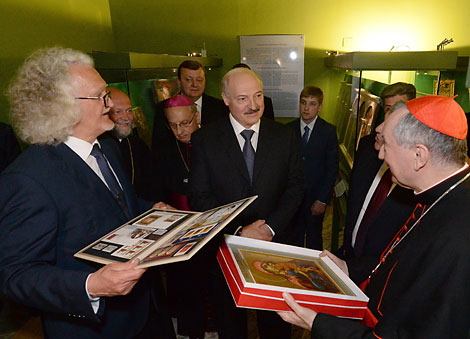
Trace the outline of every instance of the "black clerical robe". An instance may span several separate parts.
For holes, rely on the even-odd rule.
[[[320,313],[313,322],[311,338],[468,338],[470,327],[470,261],[468,259],[468,248],[470,241],[470,177],[446,195],[431,209],[431,205],[449,188],[469,173],[470,169],[465,169],[442,183],[417,195],[417,201],[429,210],[419,223],[398,245],[372,278],[365,291],[370,299],[368,308],[378,321],[374,328],[367,327],[355,321],[338,318]]]

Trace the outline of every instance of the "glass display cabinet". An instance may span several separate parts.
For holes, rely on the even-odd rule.
[[[344,76],[339,87],[333,121],[337,127],[338,139],[340,147],[340,160],[339,183],[335,190],[335,197],[333,201],[333,224],[331,249],[335,251],[341,241],[340,231],[344,228],[346,205],[350,174],[353,165],[355,152],[362,137],[371,133],[379,123],[383,122],[383,112],[380,100],[380,94],[383,88],[390,84],[401,81],[415,85],[417,92],[417,96],[436,94],[450,96],[459,95],[456,99],[466,111],[470,110],[467,90],[464,86],[468,62],[459,58],[457,51],[427,51],[425,52],[355,52],[329,55],[324,61],[326,66],[344,71]],[[458,59],[461,65],[461,70],[457,67]]]

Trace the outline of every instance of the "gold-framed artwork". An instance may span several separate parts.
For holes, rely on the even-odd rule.
[[[446,80],[440,80],[439,85],[439,93],[437,90],[437,80],[436,78],[433,82],[433,94],[435,95],[439,95],[452,98],[454,96],[455,88],[455,80],[448,79]]]
[[[238,307],[281,311],[290,310],[282,297],[282,292],[289,292],[299,304],[319,312],[356,319],[362,319],[367,307],[368,298],[329,258],[318,256],[322,252],[303,248],[229,235],[225,235],[225,240],[218,251],[217,258],[235,302]]]

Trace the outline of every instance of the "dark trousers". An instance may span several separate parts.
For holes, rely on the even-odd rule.
[[[214,316],[220,339],[240,339],[247,338],[247,313],[245,309],[241,308],[237,308],[218,263],[211,272],[213,291]],[[262,339],[286,339],[290,338],[291,329],[291,325],[285,322],[273,311],[256,311],[259,336]]]
[[[161,276],[161,271],[157,268],[150,268],[145,274],[152,276],[152,283],[154,290],[153,299],[149,306],[149,312],[147,320],[143,329],[134,339],[150,339],[155,338],[170,339],[174,339],[176,338],[171,318],[168,312],[168,302],[165,293]]]
[[[169,316],[165,313],[157,312],[154,306],[151,302],[149,315],[146,323],[143,329],[139,335],[133,339],[151,339],[155,338],[168,339],[174,339],[176,338],[171,320]]]
[[[167,281],[167,289],[169,304],[170,314],[178,319],[178,334],[193,337],[204,337],[204,333],[206,329],[207,312],[206,305],[207,298],[210,291],[209,287],[208,268],[207,262],[209,258],[203,249],[192,258],[190,260],[172,264],[166,267]]]
[[[323,250],[322,237],[322,227],[324,214],[313,216],[311,212],[311,207],[314,201],[308,201],[304,199],[294,219],[293,227],[290,228],[291,232],[288,243],[295,246],[304,247],[304,243],[306,248],[318,250]]]

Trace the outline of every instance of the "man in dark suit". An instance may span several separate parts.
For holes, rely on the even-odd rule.
[[[164,200],[164,196],[161,189],[161,183],[157,179],[156,170],[156,160],[153,154],[145,143],[138,135],[137,129],[133,129],[134,120],[131,102],[129,96],[119,89],[112,87],[108,87],[111,96],[114,104],[108,115],[114,123],[113,130],[105,133],[99,138],[112,138],[117,144],[121,152],[123,162],[123,166],[131,181],[138,197],[151,201],[157,201]]]
[[[227,72],[222,81],[223,92],[222,97],[231,111],[224,119],[210,125],[204,126],[192,136],[192,160],[189,192],[190,206],[196,210],[205,210],[253,195],[259,195],[257,199],[241,213],[239,217],[226,228],[226,232],[252,238],[270,241],[283,241],[281,235],[293,217],[302,199],[305,185],[302,165],[294,132],[281,124],[261,117],[263,113],[263,98],[262,83],[257,74],[245,68],[237,68]],[[212,272],[217,283],[214,288],[217,294],[215,300],[215,314],[219,332],[222,338],[246,338],[246,317],[243,309],[236,309],[225,282],[218,267],[214,267]],[[258,311],[258,327],[261,338],[285,338],[290,336],[290,328],[278,322],[273,312]]]
[[[221,100],[208,95],[204,94],[206,80],[205,69],[198,61],[192,60],[185,60],[178,66],[178,84],[180,89],[180,93],[188,97],[194,101],[197,109],[200,113],[201,117],[201,124],[204,125],[217,120],[225,116],[228,112],[225,106]],[[152,140],[152,150],[158,155],[158,150],[164,142],[172,133],[167,129],[168,123],[164,111],[167,100],[156,103],[155,116]]]
[[[363,137],[360,142],[358,149],[355,155],[354,164],[351,174],[350,187],[348,198],[347,211],[343,246],[336,252],[340,257],[349,260],[366,260],[369,256],[371,261],[375,261],[386,248],[395,234],[405,222],[411,213],[414,203],[414,195],[412,191],[391,183],[391,178],[383,176],[389,173],[388,166],[384,161],[378,158],[378,153],[383,142],[382,135],[383,123],[376,128],[376,133]],[[413,85],[402,83],[395,83],[384,88],[381,94],[385,117],[387,118],[394,104],[401,101],[405,102],[416,97],[416,91]],[[378,192],[378,187],[388,180],[389,184],[385,197],[379,202],[374,199],[375,192]],[[369,272],[351,272],[351,277],[359,284]],[[375,201],[376,206],[372,206],[371,201]]]
[[[20,147],[12,128],[8,125],[0,122],[0,173],[21,153]]]
[[[287,125],[293,128],[299,141],[300,151],[304,164],[307,186],[305,196],[301,206],[298,211],[295,225],[292,229],[290,234],[293,245],[319,250],[323,250],[322,237],[322,226],[326,205],[330,202],[338,172],[338,143],[335,126],[330,124],[318,116],[322,107],[323,93],[320,88],[313,86],[307,86],[301,91],[299,105],[300,118],[291,122]]]
[[[385,121],[382,131],[384,142],[378,154],[390,167],[393,182],[413,190],[416,195],[416,206],[406,223],[394,237],[391,247],[387,249],[362,287],[369,299],[364,319],[360,322],[319,313],[299,305],[286,292],[283,297],[293,312],[279,312],[280,316],[287,321],[310,330],[313,338],[467,338],[470,331],[470,292],[468,287],[470,278],[470,263],[468,256],[470,206],[470,169],[466,161],[467,139],[467,121],[462,108],[452,98],[432,95],[396,104],[392,113]],[[326,251],[321,255],[328,255],[347,275],[352,266]]]
[[[92,59],[82,52],[56,47],[36,51],[27,59],[8,91],[13,121],[21,139],[32,144],[0,177],[0,290],[5,296],[40,311],[45,335],[49,338],[128,338],[175,337],[161,303],[155,275],[136,268],[139,260],[103,266],[74,258],[74,253],[153,205],[137,200],[131,184],[120,165],[116,145],[108,141],[98,142],[97,137],[102,133],[113,128],[113,123],[107,115],[113,103],[106,89],[106,84],[94,68]]]

